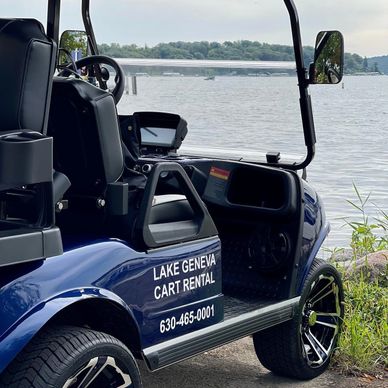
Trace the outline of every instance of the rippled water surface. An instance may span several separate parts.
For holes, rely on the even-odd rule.
[[[272,151],[303,155],[305,150],[301,126],[296,78],[288,77],[218,77],[213,81],[206,81],[200,77],[138,77],[138,96],[124,95],[119,107],[120,114],[143,110],[168,111],[182,115],[189,122],[189,133],[185,140],[185,145],[219,147],[263,152]],[[326,243],[330,247],[348,245],[350,232],[342,218],[357,219],[359,215],[346,201],[356,199],[352,184],[356,184],[362,194],[371,194],[368,209],[371,218],[377,215],[376,206],[388,211],[388,76],[372,77],[345,77],[343,85],[331,86],[310,86],[310,92],[313,98],[313,108],[317,135],[316,156],[308,169],[308,179],[321,195],[326,207],[327,216],[332,226],[332,231]]]

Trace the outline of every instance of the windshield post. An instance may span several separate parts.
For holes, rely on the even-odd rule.
[[[311,162],[314,156],[316,139],[311,101],[311,98],[308,92],[309,81],[307,77],[307,71],[304,65],[303,47],[302,45],[299,21],[297,10],[293,0],[283,0],[289,13],[292,33],[295,57],[300,97],[300,105],[303,129],[304,132],[305,144],[307,148],[307,154],[305,160],[302,162],[292,166],[293,169],[303,169]]]
[[[47,33],[48,37],[58,44],[59,40],[59,32],[60,14],[60,10],[61,0],[48,0],[47,26]]]
[[[98,55],[98,48],[94,33],[90,15],[90,0],[82,0],[82,16],[85,29],[88,39],[90,50],[92,55]]]
[[[88,38],[89,48],[92,55],[99,55],[98,48],[94,33],[90,15],[90,0],[82,0],[82,16],[85,29]],[[100,87],[104,90],[108,89],[106,81],[103,79],[100,66],[96,64],[92,66],[93,72],[99,83]]]

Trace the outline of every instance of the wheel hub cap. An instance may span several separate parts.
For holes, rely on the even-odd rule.
[[[308,365],[313,368],[319,367],[327,361],[333,351],[336,338],[339,330],[341,317],[341,312],[339,292],[339,288],[333,276],[322,274],[312,284],[303,309],[303,316],[300,328],[301,343],[303,352]]]
[[[314,311],[309,311],[307,314],[308,321],[308,325],[310,326],[314,326],[316,324],[317,320],[317,313]]]
[[[104,387],[127,388],[132,386],[132,381],[128,372],[120,368],[113,357],[109,356],[98,356],[91,359],[71,377],[66,381],[62,388],[97,388]]]

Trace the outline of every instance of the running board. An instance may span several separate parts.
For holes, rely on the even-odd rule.
[[[287,300],[269,306],[231,318],[203,329],[198,330],[144,349],[143,354],[145,360],[150,370],[154,371],[220,346],[284,322],[291,319],[298,307],[300,297]]]

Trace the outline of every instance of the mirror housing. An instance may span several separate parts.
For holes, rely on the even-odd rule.
[[[310,64],[309,73],[309,79],[311,84],[337,84],[342,80],[344,64],[344,41],[341,32],[337,31],[322,31],[317,34],[314,58],[314,62]]]
[[[70,58],[74,62],[84,57],[88,56],[89,49],[88,44],[88,39],[87,35],[85,31],[75,30],[67,30],[62,33],[59,45],[60,49],[58,62],[60,66],[67,66],[70,62],[69,63]]]

